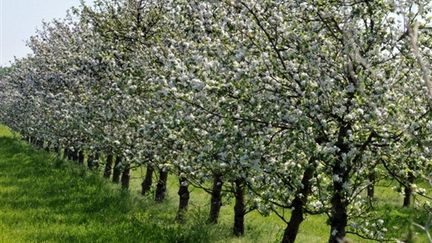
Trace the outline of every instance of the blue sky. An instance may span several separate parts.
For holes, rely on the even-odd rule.
[[[48,21],[54,18],[60,18],[65,16],[67,9],[73,6],[78,6],[81,0],[0,0],[0,66],[8,65],[9,62],[12,61],[14,56],[19,57],[23,57],[32,51],[26,47],[25,43],[28,38],[35,33],[37,27],[41,27],[42,20]],[[85,2],[92,2],[89,0]]]

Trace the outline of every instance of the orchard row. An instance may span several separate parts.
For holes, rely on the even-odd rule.
[[[34,54],[15,62],[0,79],[0,120],[32,142],[58,152],[63,149],[67,157],[83,164],[85,156],[91,169],[97,168],[102,157],[105,174],[128,189],[131,168],[146,166],[147,174],[143,180],[142,194],[149,193],[154,175],[158,173],[155,200],[164,201],[168,172],[178,177],[179,185],[179,204],[177,220],[184,221],[189,199],[189,186],[201,187],[211,195],[209,222],[217,223],[223,195],[230,195],[235,199],[233,233],[239,236],[244,234],[244,216],[255,209],[265,215],[275,213],[287,224],[282,242],[294,242],[301,224],[307,215],[328,215],[330,243],[336,243],[350,233],[369,239],[386,240],[385,222],[377,217],[374,210],[374,185],[383,178],[399,181],[405,195],[404,206],[410,206],[413,193],[428,198],[427,193],[416,184],[430,178],[432,125],[430,105],[432,94],[429,67],[432,43],[430,37],[430,4],[425,0],[413,2],[407,0],[357,1],[343,1],[191,0],[97,0],[93,6],[84,5],[71,9],[66,18],[48,23],[27,42]]]

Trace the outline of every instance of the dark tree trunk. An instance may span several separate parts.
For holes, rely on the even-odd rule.
[[[335,191],[333,195],[331,200],[332,208],[332,214],[330,220],[331,226],[329,243],[338,243],[345,238],[346,233],[345,229],[347,225],[348,218],[346,200],[343,196],[344,191],[343,188],[343,183],[347,180],[343,180],[339,182],[334,182]]]
[[[115,161],[113,173],[113,177],[112,180],[113,182],[118,184],[120,182],[121,168],[122,158],[121,156],[117,156]]]
[[[291,216],[286,228],[285,229],[282,241],[282,243],[294,243],[298,233],[300,225],[303,221],[304,220],[303,207],[301,204],[301,200],[300,197],[296,197],[293,202],[293,208]]]
[[[92,151],[89,156],[88,161],[88,168],[92,170],[95,169],[97,169],[99,166],[99,152],[97,151]]]
[[[94,159],[94,155],[91,151],[89,155],[88,154],[87,165],[88,169],[92,170],[93,168]]]
[[[141,185],[142,186],[141,195],[143,195],[143,196],[150,190],[152,185],[152,181],[154,170],[154,169],[151,165],[147,165],[146,174],[144,179]]]
[[[214,176],[214,178],[210,206],[209,223],[216,224],[218,220],[220,209],[222,205],[222,187],[223,185],[222,176],[218,174]]]
[[[64,156],[67,160],[71,160],[72,156],[72,152],[68,147],[67,149],[66,147]]]
[[[61,156],[61,151],[59,145],[56,145],[54,148],[54,152],[60,156]]]
[[[98,169],[100,164],[100,155],[99,151],[96,151],[95,153],[95,157],[94,157],[95,159],[93,164],[95,169]]]
[[[345,195],[344,184],[348,181],[350,168],[348,163],[343,163],[344,159],[344,154],[347,154],[350,150],[349,145],[343,140],[348,136],[348,132],[351,128],[351,124],[345,124],[340,127],[337,144],[335,145],[339,148],[338,157],[334,164],[332,168],[333,176],[333,194],[331,200],[330,235],[329,239],[329,243],[338,243],[344,239],[346,234],[346,228],[348,220],[347,208],[348,204],[347,199]],[[372,139],[370,136],[368,140]]]
[[[66,159],[71,160],[72,160],[72,156],[73,158],[72,154],[72,150],[71,149],[67,149],[67,153],[65,155]]]
[[[75,150],[71,151],[71,160],[75,162],[78,162],[78,157],[79,157],[78,153],[79,153],[77,149],[73,149]]]
[[[376,175],[375,171],[371,171],[368,176],[368,181],[369,179],[370,183],[367,188],[367,194],[368,198],[372,199],[374,198],[375,186]]]
[[[403,186],[404,188],[404,194],[403,207],[409,207],[411,204],[412,192],[413,192],[412,188],[412,184],[414,183],[415,178],[413,174],[411,172],[409,175],[408,182]]]
[[[126,165],[122,173],[121,180],[121,182],[122,188],[126,190],[129,189],[130,179],[130,166],[128,165]]]
[[[69,160],[73,160],[73,151],[69,148],[65,148],[65,157]]]
[[[404,192],[403,207],[409,207],[411,202],[411,198],[412,192],[411,186],[404,186]]]
[[[168,175],[168,170],[167,168],[163,168],[159,170],[159,178],[158,182],[156,186],[155,199],[156,202],[161,202],[165,199],[167,187],[166,187]]]
[[[104,172],[104,177],[106,178],[110,178],[112,171],[113,162],[114,158],[112,153],[110,153],[107,155],[106,162]]]
[[[38,141],[36,137],[32,137],[32,143],[35,147],[36,145],[37,147]]]
[[[43,149],[44,141],[40,139],[36,139],[36,144],[35,144],[37,148],[42,149]]]
[[[187,210],[189,202],[190,194],[188,188],[188,182],[185,177],[180,177],[179,180],[180,185],[179,186],[178,197],[179,195],[179,205],[176,218],[177,222],[179,222],[181,223],[185,221],[185,213]]]
[[[245,207],[244,194],[244,184],[243,180],[236,180],[235,183],[235,198],[234,215],[234,219],[233,234],[237,236],[241,236],[244,235],[244,219],[246,211]]]
[[[78,153],[78,163],[81,165],[85,164],[84,163],[84,154],[83,150],[80,150]]]
[[[50,142],[47,142],[45,147],[45,151],[48,152],[50,152]]]
[[[311,191],[311,185],[310,181],[313,177],[317,166],[315,158],[310,158],[308,166],[304,172],[302,179],[302,183],[303,187],[299,189],[292,203],[293,208],[290,219],[284,232],[284,235],[282,241],[284,243],[294,243],[299,230],[300,225],[304,220],[304,209],[307,203],[307,198]]]
[[[68,148],[64,148],[63,151],[63,158],[65,159],[69,159],[69,149]]]

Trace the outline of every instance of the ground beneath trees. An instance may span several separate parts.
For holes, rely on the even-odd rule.
[[[131,186],[131,192],[126,192],[102,178],[99,174],[91,172],[68,161],[61,160],[52,154],[36,150],[16,138],[5,128],[0,125],[0,242],[148,242],[279,242],[284,225],[274,216],[265,218],[255,213],[247,216],[246,237],[236,238],[231,235],[232,207],[228,201],[222,209],[220,225],[210,226],[205,224],[208,202],[208,196],[200,189],[192,189],[191,207],[186,224],[179,225],[174,222],[177,200],[176,193],[177,187],[175,178],[170,178],[168,201],[161,204],[155,204],[150,197],[142,198],[136,195],[139,185],[140,171],[134,171],[135,176]],[[405,227],[414,211],[396,209],[400,199],[383,186],[377,189],[385,200],[385,205],[381,208],[383,215],[387,215],[393,235],[396,236],[405,234]],[[314,216],[307,218],[300,231],[298,242],[326,242],[328,231],[324,216]],[[353,236],[349,236],[356,242],[369,242]],[[417,234],[418,242],[423,242],[424,236]]]
[[[0,142],[0,242],[203,242],[212,237],[210,230],[197,224],[193,224],[182,227],[176,225],[168,220],[169,212],[162,212],[163,205],[150,211],[145,202],[133,198],[127,192],[123,192],[111,185],[96,174],[90,173],[44,152],[34,150],[16,139],[1,137]]]

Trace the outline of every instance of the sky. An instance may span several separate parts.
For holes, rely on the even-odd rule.
[[[48,21],[57,18],[61,18],[65,16],[68,9],[73,6],[77,6],[80,4],[80,0],[0,0],[0,66],[8,66],[10,61],[13,61],[15,56],[19,58],[24,57],[32,51],[26,46],[26,40],[37,31],[35,30],[41,27],[43,20]],[[85,2],[92,2],[89,0]]]

